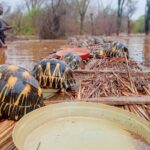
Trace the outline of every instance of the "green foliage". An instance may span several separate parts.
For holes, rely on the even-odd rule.
[[[36,35],[37,33],[36,25],[37,19],[38,13],[39,15],[40,10],[36,9],[32,9],[31,11],[21,15],[17,17],[14,17],[11,23],[14,28],[14,32],[15,34],[24,35]],[[17,14],[14,15],[17,16]]]
[[[144,15],[138,18],[138,19],[133,22],[133,31],[136,33],[143,33],[144,31]]]
[[[29,12],[24,15],[22,21],[21,33],[19,34],[28,35],[35,35],[37,33],[36,30],[36,26],[35,25],[37,16],[39,12],[39,10],[35,9],[31,9],[33,10]]]

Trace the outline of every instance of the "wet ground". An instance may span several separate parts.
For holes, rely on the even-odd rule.
[[[8,44],[8,48],[6,49],[1,49],[0,52],[0,64],[8,63],[9,64],[15,64],[26,68],[27,69],[31,70],[36,62],[41,59],[45,57],[50,53],[52,49],[57,48],[58,48],[66,43],[66,41],[64,40],[27,40],[25,41],[19,41],[9,42]],[[133,36],[131,37],[127,37],[125,41],[126,44],[129,49],[130,57],[131,58],[136,61],[143,64],[145,67],[143,68],[147,71],[150,71],[150,37],[140,36]]]

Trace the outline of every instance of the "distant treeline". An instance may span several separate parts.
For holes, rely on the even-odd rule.
[[[13,30],[13,34],[18,35],[39,35],[40,38],[48,39],[49,38],[56,38],[80,34],[104,35],[111,35],[115,33],[118,34],[121,32],[129,34],[132,33],[140,33],[144,32],[144,15],[140,17],[136,20],[131,20],[132,15],[136,12],[136,2],[138,1],[132,0],[125,1],[117,0],[123,3],[118,3],[118,9],[113,9],[110,3],[104,7],[101,1],[98,0],[94,2],[91,0],[32,0],[24,0],[24,7],[20,5],[12,11],[7,11],[4,17],[5,20],[14,27]]]

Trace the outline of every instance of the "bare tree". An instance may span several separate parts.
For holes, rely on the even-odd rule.
[[[29,12],[33,9],[37,9],[41,7],[44,3],[46,0],[24,0],[26,7]]]
[[[136,9],[136,5],[137,1],[135,0],[128,0],[126,7],[127,5],[127,27],[128,31],[127,29],[128,35],[129,35],[131,31],[131,20],[130,20],[133,15],[135,12],[137,8]]]
[[[63,4],[65,3],[61,0],[50,0],[52,1],[51,5],[52,9],[52,26],[53,32],[58,32],[60,28],[60,21],[62,16],[65,15],[66,11],[65,8],[62,8],[62,4]],[[60,7],[61,5],[61,9]]]
[[[118,0],[118,4],[117,15],[117,31],[116,32],[118,36],[120,31],[122,18],[124,5],[125,4],[125,0]]]
[[[11,10],[11,6],[10,5],[9,6],[7,2],[3,1],[1,2],[0,2],[2,5],[4,9],[4,14],[2,15],[6,16],[10,14]]]
[[[80,34],[83,34],[83,29],[85,17],[87,11],[90,1],[91,0],[76,0],[77,8],[79,13],[80,19]]]
[[[94,33],[100,34],[111,35],[111,34],[116,32],[116,10],[112,8],[112,4],[113,0],[109,0],[104,6],[104,2],[101,0],[97,0],[98,11],[96,16],[95,17],[95,28],[96,32]]]
[[[91,35],[94,35],[94,22],[93,17],[93,13],[90,13],[91,26]]]
[[[56,38],[62,35],[63,33],[64,35],[65,29],[62,27],[65,21],[64,19],[62,23],[62,17],[65,16],[66,12],[65,0],[51,0],[51,2],[48,6],[48,7],[43,10],[43,14],[42,14],[40,19],[38,19],[43,21],[39,21],[40,27],[39,26],[40,30],[39,28],[39,34],[41,38]]]
[[[8,14],[4,16],[4,20],[5,18],[7,22],[13,26],[13,34],[15,35],[19,33],[22,29],[22,25],[24,25],[22,23],[23,19],[22,6],[20,5],[21,6],[18,5],[13,12],[6,13]]]
[[[145,17],[145,34],[148,35],[150,23],[150,0],[147,0],[146,6]]]

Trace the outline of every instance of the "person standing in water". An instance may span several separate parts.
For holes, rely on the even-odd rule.
[[[7,24],[4,20],[0,19],[0,47],[2,48],[6,48],[7,46],[5,43],[5,39],[6,37],[4,33],[4,31],[11,29],[13,28]],[[3,14],[3,7],[1,3],[0,5],[0,16],[4,15]]]

